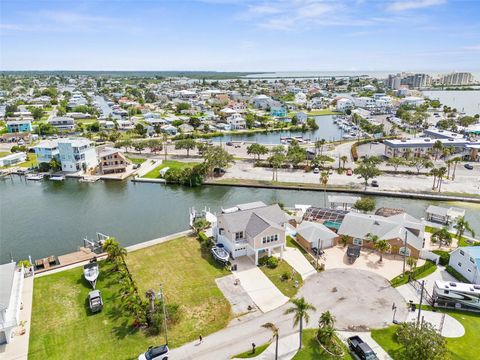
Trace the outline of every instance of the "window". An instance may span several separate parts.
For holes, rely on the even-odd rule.
[[[470,271],[471,273],[471,269],[467,269],[469,273]]]
[[[362,246],[363,244],[363,239],[358,238],[354,238],[353,240],[353,244]]]
[[[475,264],[475,263],[474,259],[470,257],[470,262],[474,264]]]
[[[236,232],[235,235],[235,240],[238,240],[243,238],[243,232]]]
[[[465,254],[463,250],[460,250],[460,253],[463,257]]]
[[[460,267],[462,267],[462,266],[461,262],[459,262],[456,264]]]
[[[410,256],[411,252],[409,248],[401,247],[399,250],[399,254],[401,255]]]

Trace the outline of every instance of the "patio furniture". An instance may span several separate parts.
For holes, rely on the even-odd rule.
[[[56,265],[56,260],[54,256],[49,256],[48,258],[48,262],[50,266]]]

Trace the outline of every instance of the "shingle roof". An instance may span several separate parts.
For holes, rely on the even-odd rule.
[[[322,224],[314,222],[303,221],[298,228],[297,233],[301,235],[304,239],[310,242],[319,240],[326,240],[331,239],[337,237],[336,233],[332,231]]]

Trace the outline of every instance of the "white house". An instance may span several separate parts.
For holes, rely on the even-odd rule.
[[[55,117],[47,121],[49,124],[60,130],[73,130],[75,126],[75,123],[73,118],[67,117]]]
[[[21,304],[21,296],[23,285],[24,276],[23,275],[23,267],[17,267],[15,263],[11,262],[6,264],[0,265],[0,344],[10,343],[12,340],[13,329],[19,325],[19,315]]]
[[[236,113],[231,116],[227,118],[227,123],[231,125],[231,129],[245,129],[246,127],[246,122],[245,120],[240,114]]]
[[[95,148],[95,144],[91,141],[85,138],[67,138],[58,140],[58,148],[60,160],[62,167],[62,171],[69,172],[85,171],[88,169],[95,168],[98,164],[98,160]]]
[[[450,255],[449,265],[458,272],[469,281],[474,284],[480,284],[480,247],[476,246],[468,246],[466,247],[459,247],[453,251]]]
[[[6,156],[0,158],[0,167],[6,166],[10,166],[15,164],[25,162],[27,158],[27,156],[25,152],[16,152],[18,153],[13,153]]]
[[[351,99],[347,98],[341,98],[337,100],[336,106],[336,110],[341,112],[345,112],[347,109],[351,109],[353,108],[355,104],[354,103]]]
[[[299,92],[295,94],[295,98],[294,102],[301,105],[306,103],[307,102],[307,98],[306,94],[302,92]]]
[[[215,241],[222,244],[231,255],[234,258],[242,256],[250,256],[258,265],[258,259],[263,255],[271,256],[273,251],[279,251],[282,258],[286,237],[286,225],[290,218],[277,204],[267,206],[262,202],[252,202],[254,203],[241,204],[229,209],[223,210],[223,213],[217,216],[217,221],[212,225]]]

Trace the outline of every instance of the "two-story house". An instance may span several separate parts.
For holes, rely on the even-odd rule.
[[[99,155],[100,174],[109,174],[120,173],[125,172],[127,168],[131,163],[124,155],[123,153],[116,149],[110,149],[106,148]]]
[[[59,160],[59,156],[58,143],[56,140],[45,140],[37,144],[34,148],[38,164],[43,163],[50,163],[51,160],[55,158],[55,159]]]
[[[32,130],[32,124],[31,120],[26,119],[24,120],[18,120],[8,121],[7,124],[7,129],[8,133],[29,132],[33,131]]]
[[[227,118],[227,123],[230,124],[232,130],[233,129],[235,130],[240,129],[245,129],[246,127],[246,122],[245,120],[240,114],[236,113]]]
[[[60,160],[62,167],[62,171],[69,172],[85,171],[96,167],[98,163],[97,155],[95,149],[95,145],[92,141],[85,138],[66,138],[64,139],[58,140],[58,147]]]
[[[11,343],[13,330],[19,325],[19,315],[21,304],[21,296],[23,285],[24,276],[23,271],[23,267],[17,267],[14,262],[0,265],[0,344]]]
[[[217,218],[217,222],[212,225],[215,241],[222,244],[234,259],[241,256],[249,256],[258,266],[258,259],[264,255],[271,256],[273,251],[279,251],[282,258],[286,240],[286,225],[291,218],[276,204],[272,205],[267,205],[262,202],[255,202],[251,203],[237,205],[233,208],[224,210]]]
[[[449,265],[458,272],[465,278],[470,282],[474,284],[480,284],[480,247],[476,246],[466,246],[464,247],[459,247],[450,253]]]

